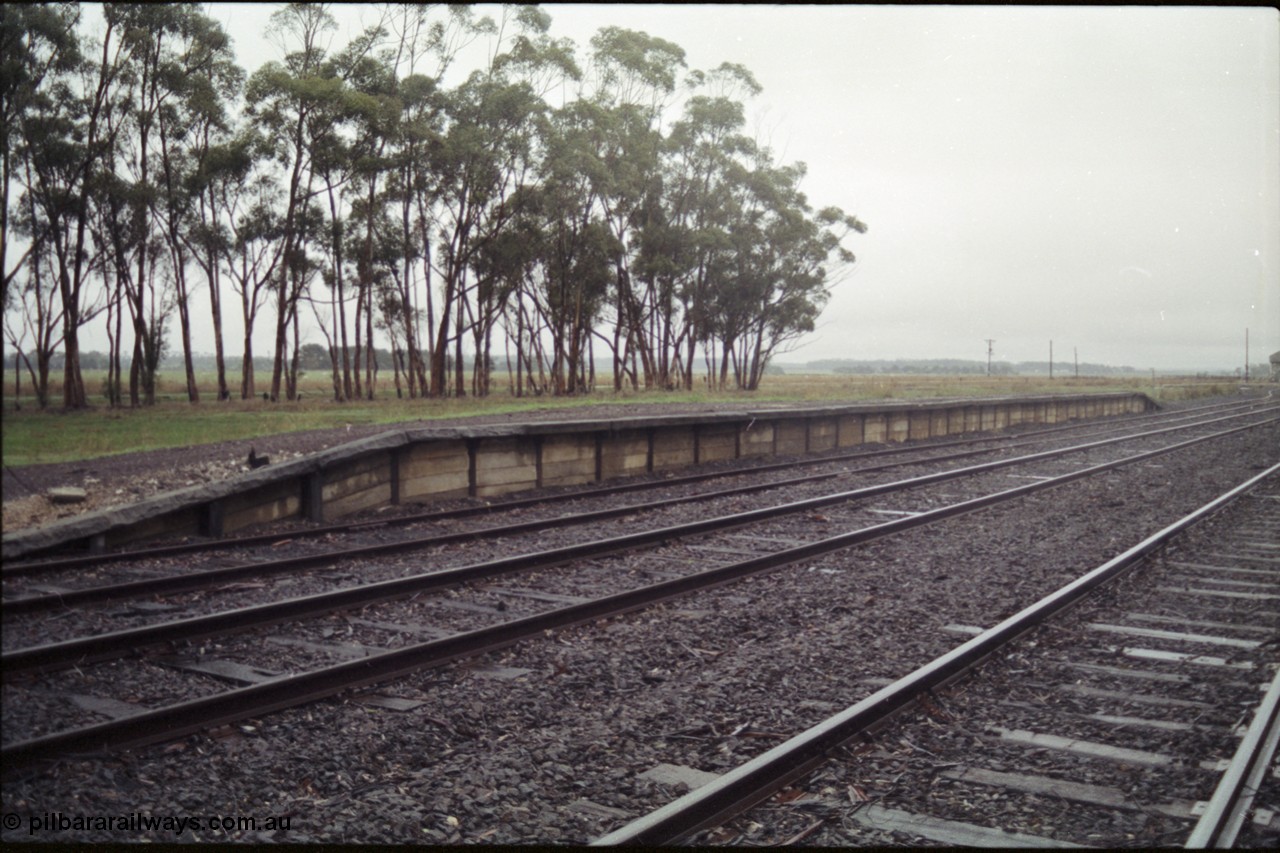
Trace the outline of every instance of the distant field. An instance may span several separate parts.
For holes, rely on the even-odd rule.
[[[180,373],[164,374],[158,405],[137,410],[108,408],[99,392],[105,376],[88,373],[84,378],[96,407],[84,412],[38,411],[33,398],[23,398],[20,411],[14,408],[12,374],[4,385],[3,432],[3,464],[12,466],[71,461],[127,452],[235,440],[286,432],[487,414],[513,413],[537,409],[562,408],[572,417],[572,409],[586,405],[757,402],[831,403],[891,399],[1140,391],[1163,401],[1234,392],[1238,383],[1221,380],[1159,378],[1156,384],[1136,378],[1080,378],[884,375],[791,375],[767,377],[759,392],[602,392],[569,398],[510,396],[504,384],[488,398],[397,400],[389,381],[380,386],[378,400],[338,404],[332,401],[328,376],[301,380],[302,401],[274,403],[258,400],[216,402],[214,375],[197,375],[203,401],[196,406],[185,402],[185,383]]]

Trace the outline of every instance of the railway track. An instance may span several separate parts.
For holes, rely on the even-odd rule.
[[[961,479],[1114,443],[1120,438],[948,470],[892,482],[751,509],[736,505],[733,513],[675,525],[655,526],[648,531],[552,549],[373,582],[363,567],[363,585],[342,585],[333,591],[233,609],[218,608],[216,598],[207,603],[211,612],[119,631],[89,631],[87,636],[13,650],[11,637],[22,625],[14,624],[21,615],[73,604],[107,602],[127,597],[151,599],[150,606],[137,615],[154,619],[178,609],[180,604],[157,604],[155,596],[313,565],[329,566],[338,560],[368,559],[371,555],[422,547],[416,542],[353,549],[347,552],[254,563],[174,577],[149,578],[109,587],[95,587],[5,602],[7,652],[2,657],[6,674],[32,668],[67,665],[124,654],[147,644],[193,639],[376,602],[452,587],[462,583],[604,556],[698,535],[721,533],[747,525],[804,513],[828,512],[820,517],[830,524],[832,509],[871,497],[908,491],[922,486]],[[937,499],[928,499],[922,504],[899,503],[897,510],[847,510],[839,522],[855,526],[882,520],[884,512],[909,517],[932,507]],[[490,534],[502,541],[514,529],[543,529],[557,522],[532,522],[498,528]],[[587,514],[587,519],[632,515],[647,507],[640,506]],[[729,554],[744,553],[741,542],[693,546]],[[466,533],[432,537],[419,541],[424,544],[476,539],[478,534]],[[756,539],[751,547],[775,549],[795,538]],[[701,555],[685,555],[680,562],[696,562]],[[63,617],[58,626],[63,630],[75,623]],[[48,636],[48,626],[37,623],[41,636]],[[979,494],[992,483],[989,479],[972,493]],[[1033,481],[1049,479],[1048,475],[1029,475]],[[1141,436],[1164,435],[1170,427]],[[583,518],[577,516],[558,520],[559,524]],[[109,613],[109,624],[120,612]]]
[[[639,515],[668,507],[709,502],[740,495],[786,489],[803,484],[820,484],[837,476],[866,475],[904,466],[934,466],[1041,443],[1044,435],[1007,442],[997,449],[955,451],[907,460],[879,461],[880,456],[896,456],[902,449],[894,449],[873,457],[873,464],[831,470],[831,460],[822,460],[829,469],[808,476],[783,479],[758,479],[759,469],[752,469],[754,482],[711,491],[689,492],[643,503],[624,503],[607,508],[557,514],[555,509],[544,506],[535,518],[482,527],[406,537],[340,549],[328,548],[285,558],[262,559],[259,554],[251,561],[173,574],[171,566],[155,566],[142,562],[133,567],[116,568],[113,574],[89,573],[93,583],[83,584],[86,563],[83,558],[64,564],[40,564],[40,581],[30,581],[30,574],[8,579],[0,612],[7,618],[42,611],[202,589],[317,567],[327,567],[344,560],[360,560],[486,540],[503,540],[509,544],[513,535],[559,527],[592,525],[607,520],[627,517],[635,525]],[[1188,427],[1184,424],[1071,446],[1059,452],[1070,452]],[[1052,457],[1050,452],[990,463],[988,470]],[[831,502],[837,503],[878,494],[874,488],[836,493]],[[894,491],[936,481],[924,477],[890,483],[887,490]],[[294,535],[271,538],[270,553],[283,544],[297,549]],[[475,509],[429,514],[431,522],[473,513]],[[713,475],[680,478],[682,487],[701,482]],[[940,477],[944,479],[983,470],[980,465]],[[1224,422],[1222,414],[1196,423],[1205,425]],[[637,486],[633,484],[607,492],[618,495]],[[790,512],[821,505],[817,503],[779,511]],[[528,507],[527,501],[516,501],[516,511]],[[50,579],[47,574],[60,570],[64,576]],[[600,495],[592,492],[589,500],[598,502]],[[367,569],[361,573],[365,580],[372,580]],[[112,555],[109,564],[124,555]],[[353,529],[366,530],[367,523]]]
[[[1274,799],[1260,805],[1253,796],[1274,766],[1280,680],[1280,465],[1275,465],[990,629],[955,624],[953,631],[978,635],[841,712],[665,806],[598,839],[598,845],[687,842],[707,844],[811,843],[817,845],[953,844],[975,846],[1232,846],[1244,829],[1248,845],[1274,846],[1280,839]]]
[[[15,580],[75,570],[92,569],[123,562],[137,562],[181,555],[216,554],[221,556],[239,549],[273,545],[288,537],[292,542],[398,526],[421,525],[503,513],[534,507],[544,508],[586,500],[593,501],[632,493],[692,485],[736,476],[791,472],[798,468],[909,457],[899,462],[859,468],[867,472],[912,463],[914,456],[925,462],[963,458],[1079,435],[1102,435],[1131,432],[1135,424],[1158,423],[1171,426],[1188,421],[1266,408],[1268,399],[1256,399],[1193,407],[1170,413],[1153,413],[1126,417],[1121,425],[1109,421],[1036,428],[1020,434],[910,443],[904,446],[825,454],[811,458],[761,464],[734,465],[720,470],[626,482],[603,487],[564,490],[440,510],[402,511],[397,515],[378,511],[376,517],[325,525],[277,524],[272,532],[219,539],[166,544],[97,554],[81,554],[61,558],[7,561],[0,569],[0,576],[6,584],[5,597],[10,598],[14,589],[21,591]],[[975,449],[968,453],[955,451],[938,456],[936,450],[994,444],[994,449]]]
[[[58,753],[139,745],[294,706],[506,646],[523,639],[624,612],[843,549],[1170,453],[1182,448],[1270,425],[1276,420],[1264,411],[1250,422],[1224,430],[1218,417],[1195,425],[1201,435],[1060,474],[1034,474],[1030,483],[991,493],[991,478],[1009,466],[1054,460],[1063,453],[1091,453],[1129,437],[935,473],[891,483],[713,518],[676,529],[665,527],[595,543],[457,568],[305,598],[4,652],[7,697],[66,691],[74,677],[43,683],[23,672],[119,657],[158,643],[184,643],[162,659],[144,659],[174,672],[212,674],[250,686],[213,692],[202,683],[202,696],[147,709],[111,697],[76,695],[91,713],[119,714],[119,719],[21,739],[6,728],[5,765],[16,767]],[[640,545],[646,548],[694,533],[753,527],[795,513],[812,513],[863,498],[976,476],[978,496],[943,504],[936,493],[887,523],[873,511],[849,510],[880,522],[785,548],[794,524],[752,535],[754,546],[768,539],[774,552],[706,567],[707,549],[733,553],[723,545],[694,545],[674,560],[670,551],[656,561],[667,570],[667,579],[642,585],[630,577],[620,591],[601,593],[601,589],[619,589],[616,566],[600,566],[600,559]],[[282,637],[271,635],[243,645],[238,660],[223,647],[212,661],[201,641],[211,636],[359,607],[465,583],[478,588],[483,600],[436,597],[425,615],[422,608],[362,614],[364,633],[398,634],[399,646],[389,648],[363,642],[336,644],[332,621]],[[559,565],[570,559],[587,560],[571,586],[515,588],[506,580],[499,591],[477,584],[505,573]],[[263,640],[314,652],[308,671],[295,675],[283,674],[263,660]],[[1165,440],[1172,426],[1141,435],[1142,442]],[[325,658],[336,652],[356,659],[326,666]],[[661,571],[632,566],[627,574],[653,577]],[[110,680],[128,685],[127,670],[112,670]],[[686,570],[671,578],[670,568],[682,562],[702,571]],[[467,618],[450,622],[444,614],[451,609]],[[503,601],[529,605],[524,611]]]
[[[649,606],[635,613],[543,632],[536,641],[403,674],[374,688],[342,689],[331,699],[244,718],[202,733],[114,755],[101,750],[110,737],[5,764],[4,812],[31,818],[3,840],[32,840],[26,826],[49,813],[292,815],[291,832],[185,832],[180,839],[422,843],[589,841],[679,796],[681,785],[659,772],[678,764],[722,774],[891,681],[896,680],[966,639],[947,625],[994,625],[1243,478],[1252,460],[1279,463],[1280,431],[1271,424],[1212,439],[871,541]],[[1220,425],[1076,453],[1068,462],[1047,459],[769,520],[632,554],[589,559],[578,566],[475,581],[443,591],[220,638],[178,642],[139,657],[13,678],[4,685],[6,748],[30,733],[67,732],[116,714],[137,714],[224,691],[227,682],[174,665],[240,663],[240,674],[269,679],[395,648],[555,611],[570,598],[589,598],[783,549],[1008,490],[1206,433],[1224,431]],[[820,839],[838,825],[813,803],[792,808],[790,825],[755,819],[705,832],[708,843]],[[569,528],[431,550],[402,560],[404,568],[467,566],[479,555],[571,542]],[[172,619],[176,597],[52,611],[4,621],[49,627],[115,611],[124,624]],[[175,840],[173,834],[74,830],[40,837],[66,841]],[[704,502],[712,515],[768,506],[784,494],[781,490]],[[364,582],[369,559],[318,569],[339,585]],[[695,509],[685,505],[623,523],[653,527],[689,520]],[[881,484],[885,476],[842,475],[801,489],[857,488]],[[825,785],[808,792],[791,789],[764,806],[776,817]],[[264,588],[186,596],[194,604],[253,597]],[[970,461],[907,466],[887,479],[907,479]],[[1074,444],[1097,430],[1071,430],[1059,436]],[[282,573],[278,578],[305,589],[309,578]],[[190,568],[157,560],[149,571]],[[942,697],[944,711],[956,712],[958,699]]]

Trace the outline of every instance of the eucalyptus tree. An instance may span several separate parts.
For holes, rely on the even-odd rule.
[[[218,399],[228,399],[222,313],[221,267],[230,245],[226,229],[220,220],[217,193],[209,178],[221,171],[223,181],[229,176],[224,167],[234,129],[229,107],[238,100],[246,75],[235,62],[230,39],[215,20],[198,13],[193,7],[185,6],[179,10],[167,69],[169,82],[177,99],[172,110],[163,111],[160,126],[162,216],[166,224],[166,236],[177,273],[184,352],[190,400],[198,399],[191,356],[190,313],[185,304],[189,293],[185,270],[188,255],[203,272],[209,293],[214,339]]]
[[[505,338],[509,388],[512,396],[524,396],[527,392],[540,395],[547,386],[546,371],[551,363],[544,359],[543,335],[549,328],[548,313],[539,301],[540,264],[546,234],[542,217],[542,186],[523,188],[512,201],[516,212],[508,226],[478,254],[474,264],[478,279],[501,291],[504,302],[499,318]],[[492,359],[491,349],[482,357]],[[515,344],[514,362],[510,347]]]
[[[399,241],[399,259],[395,267],[395,283],[398,293],[394,303],[402,310],[398,320],[407,353],[407,384],[410,397],[428,395],[427,367],[423,355],[424,336],[422,332],[423,309],[419,307],[418,282],[423,282],[428,328],[433,324],[431,292],[432,281],[430,223],[427,201],[435,184],[431,150],[439,143],[443,119],[437,83],[431,77],[412,73],[397,84],[401,114],[395,127],[394,146],[390,154],[391,166],[387,193],[389,203],[395,206]]]
[[[581,77],[572,42],[549,36],[550,17],[542,10],[531,7],[518,7],[512,16],[520,28],[506,52],[496,57],[493,68],[514,90],[532,94],[535,99],[517,149],[522,166],[510,169],[513,191],[498,203],[511,215],[492,240],[482,243],[473,262],[475,307],[471,325],[476,368],[473,377],[473,394],[488,394],[492,356],[492,334],[500,319],[505,318],[527,275],[530,245],[556,245],[518,227],[530,225],[531,217],[519,217],[533,201],[546,214],[541,221],[553,227],[568,225],[570,231],[579,231],[579,211],[593,204],[585,185],[562,168],[564,155],[577,162],[570,138],[552,132],[558,121],[544,102],[548,93]],[[572,338],[561,334],[555,347],[557,392],[564,392],[566,367],[572,376],[580,375],[584,344],[589,343],[590,324],[598,312],[591,310],[589,320],[584,316]],[[564,342],[574,342],[571,368]],[[550,268],[545,253],[542,259],[545,279]],[[578,285],[561,280],[563,291]],[[567,381],[576,391],[579,381],[570,377]],[[565,332],[565,323],[558,323],[553,331]]]
[[[72,74],[83,60],[77,30],[79,8],[70,4],[5,4],[0,7],[0,203],[0,278],[3,284],[4,335],[14,349],[15,364],[21,358],[29,372],[40,407],[49,405],[48,378],[53,353],[61,341],[62,322],[57,275],[47,268],[52,259],[47,240],[52,222],[43,212],[44,202],[40,198],[42,183],[33,160],[47,131],[70,132],[72,125],[67,116],[57,119],[55,99],[70,95]],[[26,336],[31,335],[36,363],[31,363]],[[11,321],[11,308],[18,316]]]
[[[383,19],[394,46],[380,57],[396,71],[396,95],[401,111],[390,135],[391,146],[385,153],[392,169],[387,177],[386,203],[394,207],[399,231],[400,258],[392,270],[398,296],[385,304],[400,307],[399,334],[403,334],[410,396],[430,394],[427,361],[423,355],[435,326],[434,281],[432,243],[437,211],[433,203],[439,196],[440,175],[437,167],[446,118],[443,78],[461,51],[481,38],[497,34],[497,27],[489,17],[477,17],[472,7],[459,5],[444,6],[444,16],[433,15],[439,6],[397,3]]]
[[[319,177],[328,215],[323,237],[317,241],[326,260],[322,278],[329,290],[329,318],[316,316],[331,344],[330,349],[336,401],[349,400],[361,394],[358,366],[353,385],[351,340],[349,336],[347,283],[349,274],[348,250],[351,240],[348,231],[348,214],[342,192],[352,178],[355,169],[349,140],[344,132],[345,111],[342,102],[342,80],[329,76],[322,97],[317,99],[309,120],[311,171]],[[360,326],[356,322],[355,349],[360,351]],[[313,310],[319,300],[311,299]]]
[[[123,320],[128,315],[133,342],[129,368],[129,403],[133,408],[156,401],[156,383],[165,330],[172,303],[165,298],[163,283],[153,274],[159,247],[145,226],[147,219],[136,214],[148,206],[141,186],[129,180],[119,163],[130,158],[114,144],[108,150],[103,169],[95,177],[95,194],[100,201],[93,209],[91,232],[99,250],[98,257],[108,286],[107,297],[109,352],[108,396],[112,406],[123,405],[122,355],[124,350]],[[136,267],[138,257],[151,258],[151,266]],[[118,119],[109,112],[106,118],[109,127]]]
[[[856,258],[843,243],[852,233],[866,233],[867,225],[834,206],[814,212],[799,187],[807,171],[803,163],[775,166],[768,151],[761,149],[753,162],[730,169],[732,225],[728,232],[733,250],[720,256],[709,301],[711,339],[707,341],[709,374],[714,375],[715,354],[711,343],[718,341],[720,349],[719,384],[724,387],[731,367],[736,386],[745,390],[756,390],[769,359],[797,337],[814,329],[816,320],[828,300],[832,284]]]
[[[757,319],[742,353],[745,378],[739,384],[747,390],[756,390],[771,357],[802,334],[813,331],[818,317],[829,298],[831,285],[838,281],[842,271],[854,263],[855,255],[844,246],[844,240],[852,234],[866,233],[867,225],[856,217],[830,205],[803,219],[780,219],[770,242],[774,249],[773,270],[762,297]]]
[[[256,398],[253,339],[257,316],[280,277],[285,248],[284,225],[280,210],[281,189],[276,179],[276,172],[267,165],[265,158],[269,146],[252,129],[246,129],[207,161],[216,168],[209,174],[209,191],[212,203],[226,227],[225,268],[233,290],[239,295],[243,330],[240,394],[242,399]],[[221,236],[213,235],[211,239],[223,243]]]
[[[198,128],[198,141],[191,153],[191,170],[186,177],[186,191],[194,201],[190,225],[181,236],[208,280],[215,349],[215,362],[219,400],[230,399],[230,387],[227,376],[223,313],[223,272],[234,260],[230,200],[242,192],[252,166],[253,154],[248,144],[239,138],[220,133],[215,136],[212,122],[204,122]]]
[[[520,7],[505,14],[502,29],[495,28],[497,47],[487,68],[473,72],[460,86],[444,95],[445,130],[439,141],[433,203],[442,291],[431,361],[430,394],[447,394],[446,355],[451,342],[454,348],[454,394],[466,394],[463,342],[467,329],[472,328],[477,353],[488,351],[488,336],[495,325],[502,291],[489,287],[494,282],[468,283],[480,253],[503,231],[516,214],[510,200],[533,179],[535,122],[547,107],[535,87],[549,68],[556,67],[558,74],[576,71],[563,43],[543,38],[551,20],[544,12],[533,7]],[[483,394],[489,390],[488,359],[476,358],[476,392]],[[510,53],[504,52],[506,26],[515,27],[514,46]],[[474,309],[469,300],[473,291],[477,299]]]
[[[161,238],[174,291],[172,299],[178,317],[188,398],[193,403],[199,400],[192,351],[191,297],[196,284],[188,274],[193,258],[191,232],[202,224],[195,218],[199,185],[193,182],[203,156],[207,156],[210,134],[228,131],[227,100],[235,97],[243,76],[230,51],[230,41],[218,23],[191,6],[180,4],[121,4],[108,9],[106,14],[118,16],[125,38],[132,47],[136,68],[133,122],[137,138],[131,162],[137,164],[135,228],[140,235],[155,230]],[[194,259],[204,267],[215,313],[215,326],[220,331],[220,306],[215,265],[208,262],[208,253],[196,251]],[[137,256],[139,286],[147,268],[149,239],[139,241]],[[225,391],[224,371],[220,370],[220,393]]]
[[[109,250],[122,304],[128,308],[134,339],[130,370],[130,405],[155,404],[156,379],[165,342],[165,327],[175,302],[168,289],[173,277],[161,268],[164,246],[155,222],[157,188],[152,175],[155,152],[152,139],[163,101],[170,96],[169,86],[162,84],[162,46],[164,35],[173,18],[165,5],[104,4],[103,15],[109,29],[116,31],[128,59],[120,81],[126,89],[126,109],[104,115],[118,144],[109,148],[106,161],[109,167],[98,188],[103,201],[102,242]]]
[[[267,33],[277,39],[285,53],[284,62],[267,62],[251,76],[246,86],[246,116],[260,128],[264,137],[274,143],[273,158],[286,173],[285,208],[281,223],[283,242],[281,263],[272,280],[275,300],[275,338],[270,398],[280,398],[290,331],[296,319],[299,301],[315,267],[307,252],[306,208],[315,194],[315,173],[312,167],[314,135],[321,129],[313,119],[340,83],[332,77],[325,62],[326,48],[322,41],[337,25],[325,4],[290,3],[272,15]],[[299,345],[294,334],[295,352]]]
[[[31,216],[27,215],[24,228],[18,228],[16,219],[11,220],[11,209],[19,200],[13,193],[15,182],[23,196],[28,215],[34,199],[20,189],[31,185],[24,177],[25,168],[29,168],[30,142],[38,143],[39,139],[30,137],[24,127],[26,117],[47,114],[51,108],[54,87],[82,61],[76,29],[79,15],[78,9],[70,4],[5,4],[0,7],[0,173],[2,200],[0,207],[0,274],[3,284],[3,304],[6,310],[10,304],[10,286],[29,260],[39,251],[45,235]],[[26,246],[20,247],[10,245],[18,236]]]
[[[639,256],[639,230],[653,225],[654,199],[660,188],[661,121],[676,89],[680,69],[685,67],[685,51],[674,43],[644,33],[615,27],[603,27],[591,40],[589,75],[593,88],[582,99],[596,127],[596,150],[588,175],[605,224],[624,251],[614,254],[613,309],[613,334],[605,339],[612,353],[614,390],[621,390],[625,376],[633,387],[638,387],[642,373],[645,388],[658,384],[658,361],[646,327],[656,303],[651,286],[647,291],[636,287],[633,261]]]
[[[732,164],[755,153],[755,143],[741,132],[746,120],[740,96],[757,94],[761,87],[743,66],[726,63],[709,73],[692,71],[685,82],[691,92],[684,105],[683,113],[664,142],[664,170],[659,209],[650,215],[641,238],[641,261],[655,306],[649,328],[656,349],[660,382],[691,389],[697,347],[708,340],[713,317],[709,302],[717,270],[723,267],[716,259],[732,249],[729,238],[729,176]]]
[[[59,14],[68,29],[60,47],[73,70],[46,75],[39,86],[47,96],[34,98],[27,104],[19,126],[26,184],[32,210],[32,232],[46,246],[58,289],[64,358],[63,381],[63,405],[70,409],[84,408],[88,403],[80,368],[79,332],[82,325],[103,309],[105,302],[96,288],[98,253],[91,240],[92,203],[101,181],[105,158],[115,146],[122,123],[109,118],[126,107],[122,83],[131,62],[130,52],[109,13],[100,40],[91,46],[96,59],[83,52],[80,61],[71,61],[78,43],[79,7],[61,7]]]
[[[356,339],[356,394],[360,395],[359,359],[364,356],[364,395],[371,399],[374,394],[373,378],[375,362],[374,332],[376,305],[375,281],[380,272],[375,267],[376,241],[375,231],[386,201],[379,193],[393,165],[387,153],[401,116],[402,107],[398,97],[394,54],[374,57],[375,46],[386,37],[386,30],[379,24],[366,30],[332,61],[336,75],[344,82],[338,96],[343,119],[350,125],[352,137],[348,150],[352,169],[352,180],[349,186],[353,216],[363,229],[356,256],[357,296],[355,323]],[[365,344],[361,352],[362,320]]]
[[[41,241],[33,241],[33,245],[25,252],[21,278],[13,285],[8,296],[10,302],[4,316],[4,334],[14,350],[15,362],[20,360],[27,370],[38,405],[42,409],[50,406],[49,378],[53,357],[62,341],[63,320],[56,277],[48,244]],[[25,216],[25,211],[18,211],[18,224]],[[15,363],[15,374],[20,375]]]
[[[500,234],[515,212],[507,202],[509,196],[528,176],[530,116],[541,108],[541,102],[526,88],[476,72],[448,96],[446,111],[450,124],[442,142],[439,163],[441,180],[436,200],[441,231],[438,245],[442,283],[440,310],[431,367],[431,393],[438,396],[448,391],[445,360],[451,342],[454,347],[454,394],[465,395],[465,368],[462,353],[468,310],[468,278],[482,249]],[[481,292],[487,303],[492,291]]]
[[[580,100],[555,111],[544,124],[539,186],[528,197],[535,201],[539,233],[530,243],[536,248],[540,286],[529,292],[551,338],[551,382],[556,395],[590,391],[592,367],[590,356],[593,331],[601,318],[622,246],[605,222],[595,187],[601,183],[604,165],[600,155],[600,109]]]

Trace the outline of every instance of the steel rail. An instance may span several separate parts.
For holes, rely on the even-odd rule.
[[[1044,439],[1033,438],[1005,443],[998,448],[985,448],[854,468],[750,485],[543,520],[512,523],[463,532],[416,537],[400,541],[266,561],[245,563],[177,575],[94,586],[59,592],[0,600],[0,615],[12,616],[146,595],[171,594],[254,577],[264,577],[287,571],[330,564],[347,559],[393,554],[484,538],[497,537],[546,528],[576,525],[669,506],[818,481],[843,475],[872,473],[906,465],[945,462],[1041,443]],[[766,465],[751,471],[795,468],[795,462]],[[628,491],[638,486],[677,485],[676,480],[658,484],[632,484],[617,491]],[[725,475],[703,474],[681,479],[685,481],[699,481]],[[798,463],[804,465],[838,461],[843,457],[828,457],[823,459]],[[431,515],[437,517],[459,517],[459,511],[448,511]],[[1176,429],[1186,429],[1219,419],[1179,425]],[[351,530],[384,522],[364,522],[348,526]],[[547,503],[536,499],[518,501],[519,505]],[[281,533],[265,538],[270,541],[279,541]],[[594,490],[589,497],[614,490]],[[485,508],[469,508],[468,515]],[[1254,413],[1250,412],[1229,416],[1240,417]],[[511,508],[503,505],[494,510]],[[323,528],[329,533],[336,528]]]
[[[0,601],[0,614],[10,616],[146,595],[168,594],[196,589],[249,577],[263,577],[287,571],[330,564],[357,558],[389,555],[445,545],[604,520],[640,511],[745,494],[835,478],[841,472],[825,472],[808,476],[742,486],[639,504],[634,504],[566,516],[525,521],[465,531],[412,538],[400,541],[254,563],[246,563],[161,578],[152,578]]]
[[[383,519],[344,522],[281,532],[124,550],[115,552],[30,561],[11,561],[0,567],[0,578],[9,579],[82,567],[268,544],[284,538],[308,538],[368,528],[456,519],[550,503],[594,498],[636,491],[690,484],[729,476],[754,474],[803,466],[886,456],[1006,440],[1007,436],[978,436],[920,446],[916,445],[819,456],[814,458],[761,464],[733,470],[705,472],[660,480],[630,483],[553,495],[538,495],[449,510],[435,510]],[[1189,413],[1208,409],[1220,412],[1256,407],[1258,400],[1230,404],[1196,407],[1175,413],[1160,412],[1131,416],[1124,423],[1158,417],[1174,422],[1203,416]],[[1033,438],[1004,444],[1003,447],[1022,446],[1053,439],[1043,437],[1058,433],[1104,426],[1103,434],[1117,431],[1125,426],[1092,421],[1036,430]],[[992,452],[1002,448],[991,448],[981,452]]]
[[[552,631],[622,614],[921,526],[956,517],[1207,440],[1251,428],[1241,427],[1210,437],[1202,437],[996,493],[778,552],[561,608],[490,627],[393,650],[360,659],[148,711],[124,718],[13,743],[0,747],[0,758],[10,770],[61,754],[139,746],[166,740],[237,720],[254,717],[328,697],[350,689],[372,685],[459,659],[489,652]],[[1044,601],[1074,598],[1101,582],[1097,576],[1115,574],[1097,570]],[[1013,632],[1011,619],[960,648],[986,650],[993,636]],[[1164,531],[1111,562],[1149,552],[1163,539]],[[1185,528],[1193,514],[1169,527],[1166,531]],[[867,701],[878,707],[887,692],[881,691]],[[1280,468],[1278,464],[1250,484]],[[889,703],[898,708],[906,699]],[[1221,497],[1209,507],[1226,502]]]
[[[831,752],[890,719],[920,697],[965,674],[987,657],[1119,575],[1167,543],[1175,535],[1217,511],[1280,470],[1276,464],[1091,571],[947,653],[835,715],[676,800],[594,841],[594,845],[673,844],[699,830],[715,826],[756,804],[824,762]]]
[[[986,463],[774,506],[532,553],[285,600],[14,650],[0,654],[0,674],[4,679],[23,671],[62,667],[126,656],[139,648],[169,642],[233,633],[254,628],[358,607],[511,573],[628,551],[692,535],[734,529],[771,518],[919,486],[946,481],[1121,440],[1111,440]],[[1115,461],[1021,487],[1025,493],[1043,484],[1058,484],[1107,469],[1280,421],[1279,417],[1186,440]]]
[[[1280,670],[1278,670],[1245,735],[1184,847],[1195,849],[1232,847],[1248,813],[1255,794],[1259,788],[1280,740]]]

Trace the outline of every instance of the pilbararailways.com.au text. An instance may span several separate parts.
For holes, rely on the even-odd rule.
[[[33,836],[44,832],[77,831],[154,832],[172,833],[177,837],[186,832],[223,832],[289,831],[291,820],[290,816],[259,818],[248,816],[194,816],[186,817],[143,814],[134,812],[116,815],[90,815],[49,812],[25,818],[28,834]],[[24,820],[19,815],[11,813],[3,817],[4,828],[9,830],[17,829]]]

